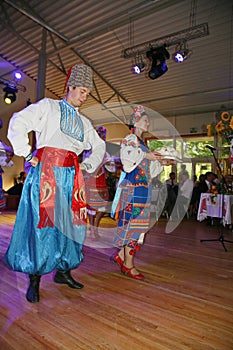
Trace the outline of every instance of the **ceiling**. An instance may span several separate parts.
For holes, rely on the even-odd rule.
[[[64,97],[63,91],[66,73],[73,64],[83,62],[89,64],[94,70],[95,88],[85,105],[85,110],[95,124],[117,121],[126,122],[131,104],[142,104],[166,117],[191,115],[216,112],[223,106],[229,110],[233,109],[233,5],[231,0],[104,0],[45,0],[32,0],[28,1],[0,0],[0,58],[10,65],[1,65],[0,78],[9,79],[13,66],[22,70],[25,74],[45,87],[58,98]],[[178,40],[183,30],[190,32],[190,28],[203,24],[208,25],[208,35],[192,39],[190,35],[185,38],[192,55],[182,63],[176,63],[171,57],[167,61],[168,72],[154,81],[148,78],[148,71],[151,62],[146,57],[146,52],[152,44],[156,46],[164,41],[171,56],[175,49],[171,39],[175,35]],[[142,54],[147,63],[147,70],[138,76],[131,72],[132,58],[125,58],[124,53],[129,48],[143,48]]]

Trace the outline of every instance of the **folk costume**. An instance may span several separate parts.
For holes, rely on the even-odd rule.
[[[90,235],[91,240],[98,240],[100,237],[98,230],[99,224],[105,212],[109,212],[110,201],[109,200],[109,190],[107,182],[107,177],[106,162],[110,159],[110,155],[106,152],[104,156],[103,160],[100,166],[96,172],[91,174],[86,173],[85,176],[86,194],[88,214]],[[98,126],[96,130],[101,139],[106,140],[106,136],[107,130],[102,126]],[[84,152],[83,159],[89,157],[90,153]]]
[[[144,241],[144,238],[149,228],[152,187],[152,178],[156,177],[163,169],[159,161],[155,160],[151,161],[145,157],[149,150],[142,139],[134,133],[138,123],[143,116],[147,117],[144,108],[138,105],[130,119],[130,124],[132,128],[132,133],[126,136],[122,141],[121,145],[120,156],[123,168],[118,184],[112,207],[112,217],[114,214],[118,221],[113,242],[114,246],[118,248],[119,252],[126,251],[132,256],[139,250]],[[121,268],[121,272],[137,279],[143,279],[144,277],[141,273],[133,274],[134,266],[127,268],[124,264],[123,258],[118,253],[110,259],[119,264]]]
[[[78,267],[83,258],[82,249],[86,231],[86,216],[85,187],[82,173],[80,169],[78,156],[85,150],[93,148],[92,154],[83,164],[87,172],[94,172],[102,161],[105,151],[105,144],[99,137],[89,120],[80,114],[78,108],[75,108],[64,99],[61,101],[45,98],[13,115],[9,123],[8,137],[12,144],[16,155],[25,157],[29,161],[31,148],[28,142],[28,133],[33,129],[36,135],[37,157],[40,163],[35,167],[31,167],[25,181],[18,210],[10,244],[5,256],[5,261],[13,270],[30,274],[30,284],[27,294],[27,300],[31,302],[39,301],[38,291],[39,277],[56,269],[55,282],[68,284],[70,288],[79,288],[84,287],[72,279],[69,271]],[[77,86],[92,87],[92,72],[88,66],[82,65],[76,65],[72,70],[66,86]]]
[[[121,159],[123,166],[123,171],[118,185],[120,194],[119,198],[115,197],[115,204],[117,200],[116,214],[118,219],[118,224],[115,231],[114,244],[116,247],[121,248],[125,246],[128,246],[132,248],[132,253],[138,250],[144,241],[144,237],[149,228],[150,218],[150,212],[152,188],[151,182],[153,177],[155,177],[162,171],[162,167],[159,161],[150,161],[143,156],[149,151],[143,140],[133,134],[130,134],[123,139],[121,147]]]
[[[91,215],[95,215],[99,211],[105,212],[108,204],[109,196],[109,192],[107,187],[106,178],[105,161],[111,156],[106,152],[103,159],[101,164],[98,168],[94,173],[85,173],[86,196],[88,212]],[[99,136],[101,137],[101,134],[105,134],[104,141],[106,137],[106,128],[99,126],[96,130]],[[91,152],[85,152],[83,159],[89,158]]]

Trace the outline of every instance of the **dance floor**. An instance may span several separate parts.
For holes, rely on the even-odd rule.
[[[198,222],[195,218],[185,219],[173,230],[166,234],[167,220],[162,218],[151,229],[144,246],[136,255],[135,264],[145,276],[145,281],[138,281],[122,275],[117,265],[108,259],[115,251],[112,245],[113,232],[116,222],[107,216],[101,220],[100,237],[99,241],[92,241],[88,231],[84,247],[84,260],[78,269],[72,272],[73,276],[85,286],[82,290],[76,290],[53,283],[53,273],[42,277],[40,292],[41,301],[36,304],[29,304],[24,297],[29,280],[26,275],[12,271],[4,264],[3,257],[9,243],[16,212],[5,212],[0,215],[0,350],[74,350],[78,349],[91,350],[233,350],[233,244],[226,242],[227,253],[220,242],[200,242],[200,239],[211,239],[218,238],[218,230],[216,226],[207,226],[205,222]],[[233,242],[233,235],[231,230],[224,228],[224,237]]]

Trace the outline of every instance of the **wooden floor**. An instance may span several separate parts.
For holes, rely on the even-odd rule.
[[[15,213],[7,212],[0,214],[0,350],[35,350],[39,349],[70,350],[78,349],[109,350],[228,350],[233,350],[233,244],[226,242],[227,253],[220,242],[199,242],[204,238],[218,238],[218,232],[215,226],[210,227],[193,219],[186,219],[169,234],[165,233],[166,219],[160,220],[158,224],[152,228],[141,251],[137,253],[136,264],[145,277],[145,281],[136,281],[121,274],[117,266],[108,260],[115,249],[111,245],[115,223],[111,218],[104,218],[101,223],[101,238],[99,242],[91,241],[88,233],[84,248],[85,259],[79,268],[72,275],[86,286],[81,290],[73,290],[64,285],[58,285],[53,282],[53,274],[44,275],[41,282],[41,301],[37,304],[29,304],[25,298],[28,280],[26,275],[9,270],[3,261],[3,256],[7,248],[15,218]],[[224,237],[229,240],[233,240],[233,236],[230,230],[224,229]]]

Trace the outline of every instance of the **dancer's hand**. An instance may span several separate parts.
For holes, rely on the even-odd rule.
[[[33,156],[31,160],[29,161],[32,166],[35,167],[37,166],[38,162],[38,158],[34,156]]]

